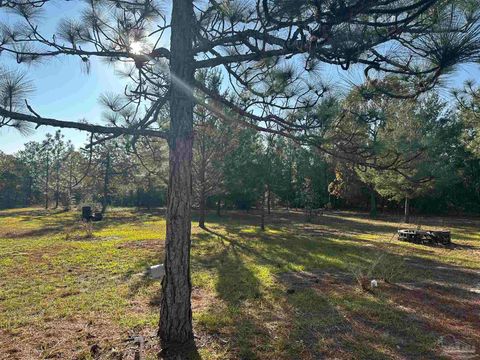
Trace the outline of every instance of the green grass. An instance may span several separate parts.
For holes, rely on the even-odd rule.
[[[193,315],[199,355],[204,359],[307,359],[330,358],[349,359],[442,358],[439,337],[450,335],[480,349],[480,332],[479,295],[474,291],[480,282],[478,271],[480,267],[480,221],[470,219],[418,218],[415,226],[449,228],[456,245],[452,248],[433,247],[399,242],[391,237],[401,225],[391,216],[372,221],[360,213],[329,213],[317,218],[313,224],[305,223],[303,214],[278,212],[268,218],[267,232],[259,231],[257,215],[234,213],[220,218],[211,217],[206,231],[193,226],[192,257]],[[145,280],[140,274],[147,266],[161,262],[166,225],[160,212],[148,212],[114,208],[104,221],[93,224],[91,239],[73,212],[48,212],[38,209],[16,209],[0,212],[0,359],[91,358],[91,345],[100,345],[102,359],[115,358],[115,352],[131,355],[135,345],[125,340],[134,335],[145,335],[147,358],[155,358],[158,347],[154,336],[158,318],[159,282]],[[353,274],[365,274],[380,259],[370,278],[394,271],[392,279],[396,284],[381,283],[373,292],[365,292],[356,284]]]

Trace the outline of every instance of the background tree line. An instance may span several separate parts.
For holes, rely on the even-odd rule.
[[[83,204],[99,204],[104,212],[109,205],[128,206],[161,206],[165,204],[166,189],[165,176],[156,176],[164,171],[164,144],[152,142],[147,145],[141,144],[137,154],[130,150],[125,142],[118,141],[100,144],[89,149],[75,149],[69,141],[65,141],[59,129],[54,135],[48,134],[43,142],[28,142],[23,149],[14,155],[0,154],[2,168],[0,178],[0,207],[5,208],[21,206],[41,205],[47,208],[69,208]]]
[[[298,144],[293,140],[273,134],[264,134],[242,126],[221,122],[214,113],[202,108],[196,112],[193,169],[194,206],[200,210],[200,225],[204,227],[207,208],[219,212],[223,209],[263,209],[267,214],[275,207],[312,209],[329,208],[368,209],[373,217],[380,210],[405,210],[405,221],[409,218],[410,210],[424,214],[453,213],[480,213],[480,169],[478,91],[472,84],[466,84],[465,90],[453,94],[459,99],[457,107],[450,107],[434,93],[414,99],[391,99],[376,93],[366,84],[350,92],[344,99],[332,98],[316,109],[325,116],[326,106],[332,117],[342,119],[333,132],[321,135],[329,139],[331,149],[341,148],[345,158],[335,158],[313,147]],[[86,203],[99,204],[104,212],[109,205],[148,207],[164,206],[166,201],[168,164],[165,140],[117,139],[96,144],[93,138],[87,140],[83,149],[77,149],[58,131],[39,142],[26,142],[24,149],[13,155],[0,154],[0,208],[39,205],[49,208],[67,208]],[[364,167],[348,157],[347,147],[374,149],[376,167]],[[216,91],[220,91],[222,79],[218,74],[204,74],[202,81]],[[394,162],[400,164],[394,169],[381,170]]]

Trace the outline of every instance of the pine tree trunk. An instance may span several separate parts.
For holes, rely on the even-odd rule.
[[[103,194],[102,205],[101,213],[103,214],[106,212],[109,202],[109,194],[110,174],[110,165],[111,167],[110,160],[110,153],[107,153],[106,160],[104,178]]]
[[[49,170],[49,157],[47,154],[46,163],[46,171],[45,190],[45,209],[48,209],[49,205],[49,175],[50,177]]]
[[[370,217],[374,218],[375,217],[377,216],[377,204],[375,192],[373,189],[370,189]]]
[[[268,212],[267,212],[269,216],[271,213],[271,195],[270,186],[268,187],[267,198],[267,206]]]
[[[26,204],[27,206],[31,206],[32,202],[33,186],[33,180],[32,176],[29,176],[28,181],[28,187],[26,199]]]
[[[192,0],[174,0],[172,4],[171,39],[171,49],[170,66],[172,82],[170,94],[170,119],[169,183],[166,220],[165,267],[165,276],[162,283],[162,291],[159,332],[163,356],[167,358],[184,358],[178,353],[189,349],[194,342],[192,324],[191,299],[190,261],[191,231],[191,182],[193,138],[193,92],[190,88],[194,74],[192,50],[193,6]]]
[[[410,211],[409,198],[407,197],[405,198],[404,211],[405,209],[404,216],[404,221],[405,223],[409,223],[410,221]]]
[[[150,175],[148,177],[148,192],[146,197],[147,203],[147,210],[151,210],[152,196],[153,190],[152,181]]]
[[[199,205],[200,209],[199,220],[199,227],[203,229],[205,229],[206,207],[206,163],[204,154],[202,154],[202,162],[200,166],[199,172],[200,188],[200,194]]]
[[[60,188],[59,190],[60,185],[60,181],[59,176],[60,178],[59,170],[57,167],[56,172],[56,177],[55,194],[55,207],[53,208],[57,209],[59,205],[59,200],[60,194],[59,195]]]
[[[70,161],[69,172],[68,189],[67,208],[65,209],[70,210],[71,208],[72,202],[73,184],[73,168],[72,161]]]
[[[261,231],[265,231],[265,200],[266,196],[265,195],[265,191],[263,191],[261,205]]]
[[[217,202],[217,216],[220,217],[221,215],[221,200],[220,198]]]
[[[199,228],[205,229],[206,208],[206,197],[204,187],[202,184],[200,198],[199,203],[200,201],[199,207],[200,205],[199,223]]]

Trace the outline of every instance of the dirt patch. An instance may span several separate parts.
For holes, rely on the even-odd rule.
[[[133,241],[125,243],[116,247],[119,249],[139,249],[154,250],[156,251],[160,249],[163,249],[165,245],[164,241],[156,240],[146,240],[142,241]]]
[[[192,287],[192,311],[201,311],[206,309],[214,304],[218,300],[214,293],[208,291],[200,287]]]
[[[144,354],[155,355],[159,349],[154,333],[149,330],[137,333],[122,331],[119,327],[104,319],[87,320],[79,318],[70,318],[63,320],[57,320],[46,322],[40,327],[33,326],[13,332],[9,332],[0,330],[0,359],[17,360],[60,359],[133,359],[135,353],[139,348],[139,344],[135,341],[138,336],[142,336],[144,344]]]
[[[309,288],[315,288],[320,286],[324,288],[336,285],[353,285],[355,281],[351,274],[337,270],[331,270],[317,269],[315,270],[307,271],[289,272],[283,273],[278,276],[280,282],[287,285],[290,290],[297,290]]]

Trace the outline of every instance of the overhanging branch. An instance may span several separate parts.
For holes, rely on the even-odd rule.
[[[75,129],[92,133],[114,135],[118,136],[125,135],[145,136],[168,139],[168,132],[164,131],[147,129],[140,129],[133,127],[121,127],[105,126],[85,123],[81,122],[67,121],[50,118],[39,117],[7,110],[0,106],[0,116],[14,120],[37,124],[37,127],[42,125],[63,128]]]

